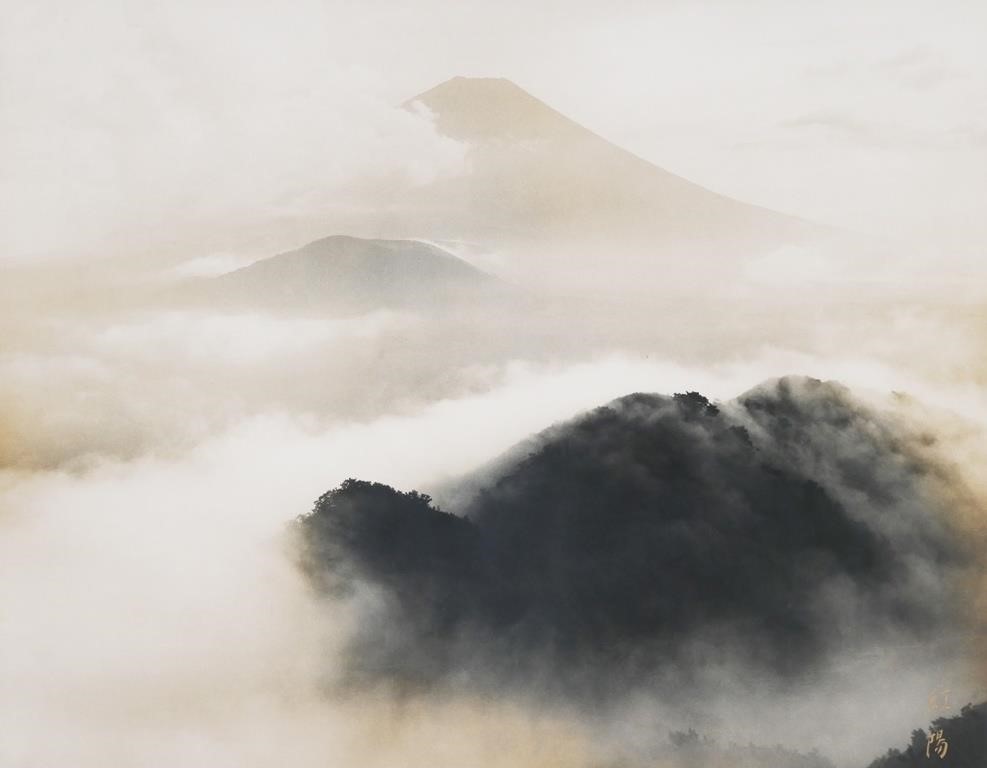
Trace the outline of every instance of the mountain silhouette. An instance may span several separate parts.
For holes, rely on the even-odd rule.
[[[323,309],[340,312],[364,311],[385,308],[440,308],[497,294],[504,286],[491,276],[436,246],[424,242],[403,240],[373,240],[337,235],[314,241],[298,249],[259,261],[221,276],[195,281],[191,287],[192,294],[216,304],[297,309]]]
[[[512,265],[553,281],[574,280],[587,284],[658,285],[675,283],[684,275],[693,285],[697,279],[719,279],[741,273],[749,260],[787,245],[800,245],[832,234],[822,227],[713,192],[630,153],[571,120],[506,79],[456,77],[416,96],[403,105],[409,109],[425,109],[433,115],[438,132],[468,146],[465,172],[409,190],[396,187],[382,191],[372,218],[372,230],[481,244],[508,255]]]
[[[421,103],[435,115],[437,128],[444,135],[462,141],[488,141],[561,140],[594,137],[592,133],[539,100],[509,80],[500,78],[475,78],[455,77],[403,103],[405,108],[413,108],[416,103]]]
[[[768,383],[720,407],[697,393],[666,396],[634,393],[544,432],[469,479],[470,492],[445,513],[424,496],[354,479],[323,496],[299,526],[307,543],[305,567],[317,584],[345,592],[361,581],[381,591],[385,616],[371,619],[354,645],[353,671],[421,682],[450,678],[525,685],[535,677],[550,687],[624,691],[644,681],[677,679],[680,684],[703,665],[738,666],[780,681],[802,680],[834,658],[890,642],[921,643],[960,619],[957,583],[969,553],[949,522],[950,494],[937,495],[918,437],[902,432],[836,385],[796,377]]]

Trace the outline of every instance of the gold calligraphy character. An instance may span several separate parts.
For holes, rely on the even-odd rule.
[[[926,754],[927,758],[931,758],[933,754],[937,755],[940,759],[944,759],[948,751],[948,743],[943,734],[943,729],[930,732],[927,742]]]

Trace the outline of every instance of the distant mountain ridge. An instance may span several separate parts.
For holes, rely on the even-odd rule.
[[[263,307],[357,311],[385,308],[420,308],[445,305],[497,292],[502,286],[495,278],[436,246],[421,241],[365,239],[341,235],[333,235],[312,242],[298,249],[264,259],[229,273],[197,282],[195,292],[221,303]]]
[[[404,106],[412,110],[420,104],[433,114],[438,132],[469,145],[468,170],[457,177],[440,179],[415,190],[412,197],[392,196],[381,218],[385,223],[438,238],[460,239],[520,250],[528,266],[544,263],[547,273],[577,270],[589,281],[621,278],[621,271],[634,270],[637,280],[645,267],[663,267],[661,278],[670,281],[682,270],[708,275],[732,275],[746,260],[781,247],[833,235],[822,226],[718,194],[634,155],[576,123],[506,79],[455,77],[407,101]]]
[[[436,116],[436,126],[441,134],[463,141],[551,139],[567,135],[573,138],[593,135],[590,131],[538,99],[511,81],[503,78],[476,78],[454,77],[406,101],[402,106],[408,109],[419,103],[424,105]]]

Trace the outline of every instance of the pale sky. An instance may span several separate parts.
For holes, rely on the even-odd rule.
[[[288,194],[333,187],[361,173],[397,170],[414,178],[456,172],[462,150],[434,135],[426,123],[392,109],[394,104],[455,74],[508,77],[569,116],[649,160],[725,194],[835,225],[952,251],[981,253],[987,243],[987,97],[987,57],[982,41],[987,25],[987,4],[980,2],[627,2],[334,2],[323,0],[159,3],[112,0],[2,2],[0,14],[0,258],[93,250],[125,230],[131,240],[219,216],[261,217]]]

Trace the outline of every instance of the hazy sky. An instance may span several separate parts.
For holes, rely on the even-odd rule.
[[[400,172],[416,180],[458,171],[463,149],[435,136],[425,121],[395,111],[393,104],[456,74],[508,77],[595,131],[670,170],[736,197],[842,226],[976,253],[987,244],[987,222],[980,212],[987,193],[987,61],[982,44],[987,8],[982,2],[581,2],[333,2],[329,0],[158,3],[117,0],[1,2],[0,7],[0,257],[93,250],[124,230],[127,243],[166,237],[169,232],[213,217],[264,216],[287,196],[332,187],[365,172]]]

